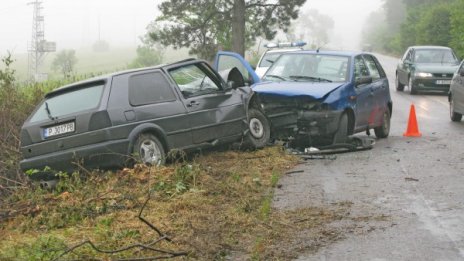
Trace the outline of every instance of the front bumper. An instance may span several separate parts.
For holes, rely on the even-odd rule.
[[[449,91],[450,86],[451,82],[451,78],[443,78],[431,77],[425,78],[417,77],[411,80],[416,90],[428,90],[445,91],[445,92]]]
[[[298,134],[302,135],[317,136],[330,136],[336,133],[338,129],[338,123],[343,111],[300,111],[298,117]]]

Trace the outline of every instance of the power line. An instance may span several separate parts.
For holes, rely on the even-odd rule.
[[[33,15],[32,32],[31,41],[28,45],[28,50],[29,54],[28,61],[28,74],[31,80],[35,81],[39,81],[44,79],[44,75],[40,71],[40,67],[47,53],[56,51],[56,42],[49,42],[45,40],[44,17],[41,13],[42,8],[42,1],[36,0],[33,2],[29,2],[28,5],[33,5]]]

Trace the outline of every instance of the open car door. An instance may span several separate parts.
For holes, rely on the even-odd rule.
[[[260,82],[260,79],[248,62],[240,55],[233,52],[229,52],[221,51],[216,54],[214,68],[224,79],[228,83],[232,82],[238,86],[236,87],[246,86],[250,86],[259,82]],[[241,72],[240,73],[243,78],[242,80],[237,72]]]

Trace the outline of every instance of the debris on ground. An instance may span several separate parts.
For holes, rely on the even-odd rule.
[[[368,150],[372,149],[375,143],[375,139],[370,137],[364,137],[352,136],[348,138],[346,143],[342,143],[329,145],[318,147],[309,147],[301,150],[294,148],[288,148],[289,153],[294,155],[298,155],[305,160],[318,159],[325,159],[334,160],[338,157],[334,156],[328,156],[331,154],[335,154],[351,152]]]

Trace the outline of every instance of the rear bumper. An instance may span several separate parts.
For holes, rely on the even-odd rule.
[[[127,155],[129,143],[129,140],[115,140],[111,141],[64,150],[24,159],[20,162],[20,166],[23,171],[26,171],[32,169],[39,170],[39,173],[32,175],[31,179],[50,179],[50,173],[40,172],[48,167],[55,171],[60,171],[71,172],[79,168],[77,167],[83,163],[85,163],[85,168],[103,168],[123,166],[130,160],[130,155]]]

